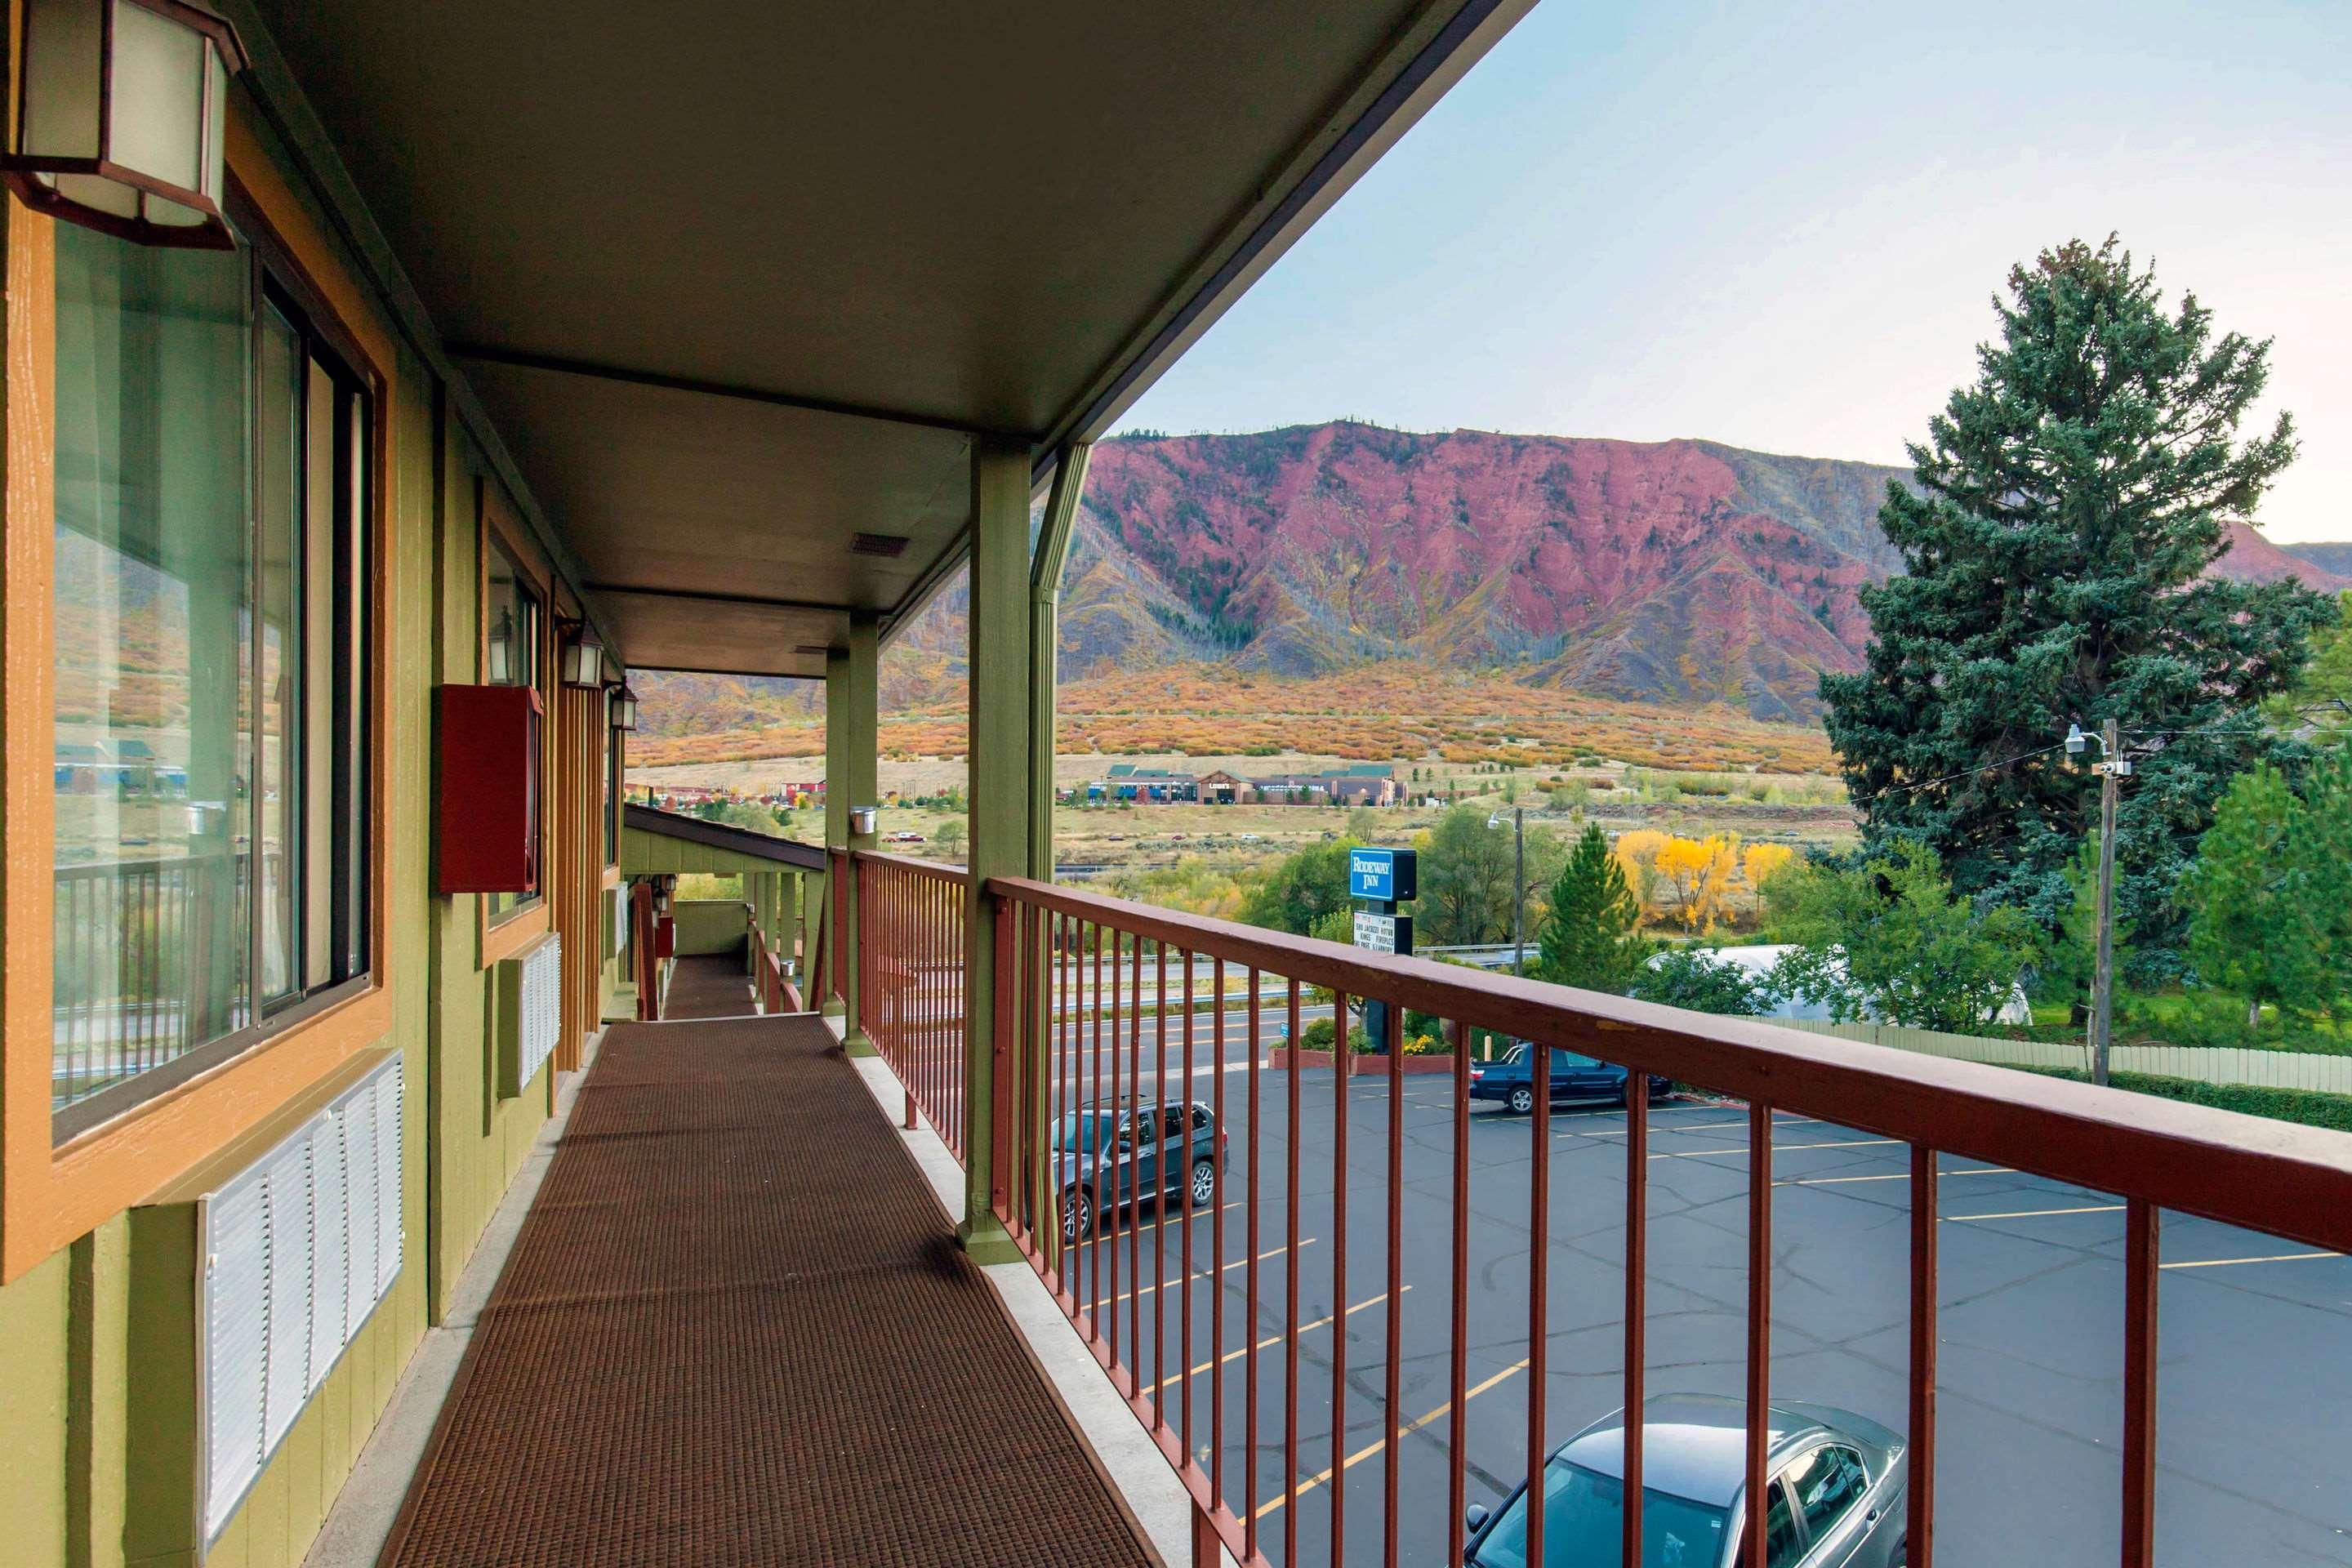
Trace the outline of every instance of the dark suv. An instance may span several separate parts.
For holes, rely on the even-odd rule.
[[[1071,1241],[1097,1228],[1104,1212],[1150,1200],[1157,1207],[1171,1194],[1182,1194],[1191,1206],[1206,1207],[1214,1201],[1227,1139],[1208,1105],[1176,1101],[1130,1113],[1127,1108],[1086,1109],[1062,1116],[1055,1128],[1053,1142],[1064,1239]]]
[[[1557,1047],[1549,1051],[1549,1085],[1553,1104],[1593,1100],[1625,1103],[1629,1073],[1625,1068]],[[1513,1114],[1530,1114],[1535,1107],[1535,1091],[1529,1046],[1520,1041],[1503,1058],[1470,1067],[1470,1100],[1502,1102]],[[1648,1079],[1648,1099],[1654,1104],[1672,1087],[1666,1079],[1652,1076]]]

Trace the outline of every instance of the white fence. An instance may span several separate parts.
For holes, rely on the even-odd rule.
[[[2240,1086],[2301,1089],[2352,1094],[2352,1056],[2240,1048],[2120,1045],[2111,1047],[2111,1069]],[[2049,1043],[1967,1036],[1888,1025],[1777,1020],[1784,1026],[1947,1058],[2006,1065],[2090,1069],[2090,1050],[2084,1042]]]

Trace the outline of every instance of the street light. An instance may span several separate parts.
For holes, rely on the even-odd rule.
[[[2094,1082],[2103,1086],[2108,1083],[2112,1023],[2114,845],[2120,778],[2131,773],[2131,763],[2122,755],[2118,722],[2110,717],[2097,736],[2086,736],[2077,723],[2071,723],[2063,744],[2070,756],[2082,756],[2091,740],[2098,741],[2101,760],[2092,765],[2101,776],[2101,827],[2096,920],[2096,946],[2091,1030]]]
[[[1515,842],[1516,886],[1514,918],[1514,976],[1524,976],[1526,881],[1524,839],[1524,808],[1514,806],[1512,812]],[[1501,826],[1501,812],[1490,813],[1486,826],[1491,829]]]

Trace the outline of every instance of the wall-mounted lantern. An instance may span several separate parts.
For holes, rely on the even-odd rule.
[[[625,683],[614,689],[610,702],[613,728],[624,731],[635,731],[637,721],[637,697]]]
[[[16,40],[18,116],[0,173],[28,206],[147,246],[233,248],[236,242],[223,214],[227,79],[247,63],[231,24],[184,0],[24,0]]]
[[[561,679],[563,685],[577,688],[599,688],[605,684],[606,664],[603,647],[593,632],[583,623],[574,624],[562,645]]]

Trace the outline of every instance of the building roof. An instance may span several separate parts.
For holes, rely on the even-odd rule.
[[[1276,0],[1207,8],[1181,0],[1037,0],[1013,16],[961,0],[907,0],[881,27],[864,7],[581,1],[555,14],[535,0],[417,7],[255,0],[255,72],[297,157],[366,196],[350,240],[410,316],[404,325],[594,616],[632,667],[820,677],[854,610],[875,613],[890,637],[969,552],[975,442],[1019,448],[1040,491],[1065,442],[1095,440],[1532,5],[1532,0]],[[896,554],[858,550],[857,534],[899,542]]]

